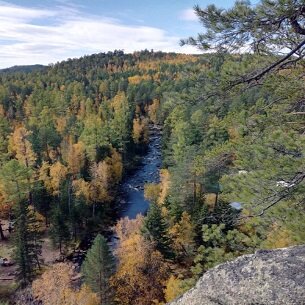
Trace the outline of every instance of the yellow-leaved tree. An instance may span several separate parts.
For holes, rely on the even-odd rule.
[[[111,153],[111,157],[106,158],[106,162],[110,167],[111,178],[111,182],[112,184],[116,184],[120,182],[122,178],[123,171],[123,167],[122,158],[121,154],[114,149],[112,147]]]
[[[95,162],[91,165],[90,170],[90,175],[91,181],[86,181],[83,179],[73,180],[73,188],[76,196],[84,198],[87,203],[92,206],[92,216],[96,215],[95,214],[96,203],[110,202],[111,198],[109,191],[109,184],[111,177],[110,167],[106,161],[102,161],[98,163]]]
[[[191,259],[190,263],[192,263],[192,255],[194,250],[195,244],[195,234],[194,225],[192,224],[191,217],[185,210],[182,214],[180,221],[173,225],[169,230],[169,235],[171,236],[173,249],[175,250],[176,254],[185,258],[185,259],[189,257]]]
[[[80,172],[84,165],[85,161],[85,148],[83,143],[82,142],[78,142],[69,146],[67,158],[68,168],[69,172],[74,176],[78,174]]]
[[[43,162],[40,168],[39,173],[39,178],[44,184],[46,188],[51,194],[55,196],[59,196],[60,194],[60,187],[62,183],[65,179],[67,175],[68,171],[67,167],[63,165],[60,161],[58,161],[51,165],[47,162]]]
[[[155,250],[152,244],[149,242],[139,233],[143,224],[143,218],[138,218],[134,220],[123,219],[122,223],[117,226],[118,230],[117,235],[121,237],[120,243],[117,250],[117,255],[119,259],[119,263],[117,271],[111,280],[116,292],[116,300],[119,304],[126,305],[135,305],[133,304],[149,305],[164,301],[164,297],[163,286],[168,276],[169,268],[160,252]]]
[[[184,289],[182,284],[182,280],[177,277],[173,275],[172,274],[166,282],[164,291],[165,297],[166,302],[170,302],[179,296],[183,294],[186,290],[187,289]]]
[[[139,144],[144,143],[142,144],[147,144],[149,141],[149,132],[148,119],[146,118],[135,118],[133,121],[133,131],[132,135],[134,142],[134,143]]]
[[[11,154],[23,165],[27,168],[32,170],[30,175],[28,171],[27,177],[28,199],[30,205],[33,205],[32,186],[33,182],[36,177],[34,169],[34,166],[36,162],[37,157],[33,150],[32,145],[28,138],[32,134],[27,129],[22,126],[20,127],[16,127],[14,131],[11,135],[9,139],[9,144],[8,149]]]
[[[97,163],[93,162],[89,170],[91,181],[86,181],[82,178],[73,181],[72,185],[76,196],[80,197],[82,196],[89,205],[92,205],[92,210],[93,216],[95,213],[95,208],[97,203],[106,203],[112,200],[111,188],[120,181],[122,177],[123,167],[121,155],[114,149],[111,150],[111,157],[106,157],[104,160]]]
[[[34,281],[32,285],[33,296],[37,299],[41,301],[45,305],[99,305],[99,299],[96,294],[91,291],[89,287],[83,285],[79,290],[73,289],[72,284],[73,277],[76,277],[70,265],[64,263],[60,263],[54,265],[49,269],[43,273],[41,277]]]
[[[159,196],[158,201],[159,204],[163,204],[168,194],[168,192],[170,188],[170,174],[168,170],[169,169],[161,169],[160,172],[160,192]]]
[[[160,101],[158,99],[154,99],[152,104],[150,105],[149,106],[148,111],[149,117],[152,122],[156,124],[157,122],[157,118],[158,110],[160,106]]]
[[[17,160],[27,167],[31,167],[35,164],[37,156],[35,154],[32,148],[32,145],[28,139],[31,133],[21,126],[16,128],[9,139],[9,149],[10,153],[14,155]]]
[[[147,183],[146,185],[145,183],[144,194],[145,198],[151,202],[156,203],[157,203],[159,198],[160,192],[160,185],[155,183]]]

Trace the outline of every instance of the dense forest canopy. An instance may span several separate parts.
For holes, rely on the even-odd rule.
[[[304,170],[304,117],[305,113],[303,43],[304,6],[301,1],[278,1],[264,0],[254,6],[245,1],[238,1],[232,9],[223,10],[211,5],[204,9],[196,6],[195,10],[207,32],[182,42],[193,44],[205,49],[218,51],[197,56],[147,51],[126,54],[122,51],[96,54],[78,59],[70,59],[29,73],[10,71],[0,74],[0,223],[14,222],[13,232],[7,235],[0,224],[1,243],[12,247],[18,268],[16,282],[22,289],[15,298],[19,304],[26,304],[23,297],[34,298],[48,304],[95,304],[164,304],[190,288],[205,271],[220,263],[255,250],[290,246],[305,242]],[[162,166],[159,183],[146,184],[144,192],[151,205],[148,213],[131,220],[127,218],[117,221],[116,215],[120,208],[119,197],[120,182],[145,154],[152,125],[162,125]],[[44,244],[49,238],[64,258],[83,248],[87,253],[81,268],[82,275],[78,289],[72,283],[77,277],[69,264],[63,262],[46,267],[43,261]],[[115,249],[106,242],[113,225],[119,242]],[[247,46],[252,46],[252,52],[244,51]],[[59,289],[52,289],[60,281]]]

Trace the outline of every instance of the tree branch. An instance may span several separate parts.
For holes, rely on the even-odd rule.
[[[299,34],[301,35],[305,35],[305,29],[301,27],[297,20],[297,17],[295,16],[290,18],[290,22],[292,26],[294,31]]]
[[[266,74],[278,66],[282,64],[299,50],[304,46],[305,46],[305,39],[300,43],[291,51],[285,56],[279,60],[274,63],[255,75],[250,77],[233,82],[230,86],[233,87],[243,83],[250,83],[253,81],[257,81],[261,78]]]
[[[280,192],[274,194],[266,198],[266,200],[273,197],[277,199],[271,202],[258,213],[257,214],[247,215],[240,217],[240,220],[257,217],[263,216],[267,210],[274,206],[281,201],[290,196],[291,192],[292,188],[293,189],[301,183],[305,178],[305,173],[303,172],[299,172],[295,174],[295,175],[291,180],[286,188]]]

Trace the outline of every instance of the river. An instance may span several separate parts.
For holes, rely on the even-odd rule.
[[[128,217],[132,219],[136,218],[137,214],[144,214],[148,211],[149,203],[144,197],[144,187],[145,183],[158,183],[160,178],[159,177],[159,172],[161,165],[161,134],[160,127],[156,125],[150,126],[150,132],[148,148],[147,152],[142,158],[142,160],[138,167],[129,175],[126,176],[121,185],[121,197],[122,209],[119,214],[119,217]]]
[[[161,165],[161,128],[157,125],[150,126],[148,149],[146,153],[142,156],[141,161],[136,168],[130,173],[126,175],[121,184],[118,199],[120,202],[119,210],[117,213],[117,221],[121,218],[127,217],[130,219],[135,219],[138,214],[145,215],[149,207],[149,202],[144,197],[144,185],[147,183],[158,183],[160,179],[159,172]],[[115,232],[111,231],[107,237],[109,241],[109,245],[112,250],[115,250],[118,244],[118,239]],[[80,265],[84,258],[85,251],[79,251],[73,253],[69,259],[74,262]],[[91,244],[86,243],[85,250]]]

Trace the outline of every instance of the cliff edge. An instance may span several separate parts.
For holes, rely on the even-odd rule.
[[[242,256],[233,261],[222,264],[206,272],[197,283],[195,287],[173,302],[169,305],[274,305],[289,305],[294,304],[301,305],[305,304],[305,245],[273,250],[262,250],[258,251],[254,254]]]

